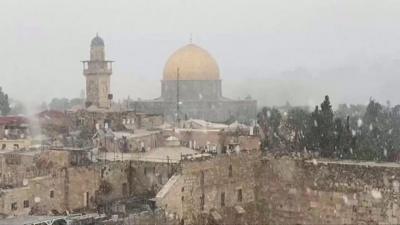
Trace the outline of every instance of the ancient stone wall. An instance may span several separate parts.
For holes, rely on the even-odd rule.
[[[241,153],[243,154],[223,155],[207,160],[197,160],[184,162],[182,166],[182,173],[183,185],[181,193],[175,193],[181,195],[182,201],[183,216],[182,219],[189,224],[199,218],[199,216],[205,212],[210,212],[211,210],[245,204],[255,201],[255,185],[254,168],[253,164],[256,160],[257,154],[253,154]]]
[[[82,210],[93,210],[99,207],[104,207],[106,203],[131,196],[150,196],[154,195],[177,169],[177,164],[131,161],[125,161],[123,162],[102,162],[85,166],[63,167],[65,168],[55,167],[47,174],[43,176],[31,177],[18,187],[5,189],[0,192],[0,214],[9,215],[26,215],[30,212],[34,214],[47,214],[51,212],[58,212]]]
[[[258,190],[259,202],[263,204],[269,213],[268,219],[274,223],[284,222],[289,223],[299,223],[303,224],[312,223],[337,224],[384,223],[398,223],[400,216],[398,208],[399,196],[400,165],[388,163],[364,163],[340,161],[329,161],[280,159],[278,160],[263,160],[258,174]]]
[[[219,223],[230,224],[236,222],[254,224],[397,224],[400,220],[400,191],[400,165],[392,163],[383,163],[315,160],[287,157],[262,157],[256,154],[246,153],[232,155],[220,156],[209,160],[185,162],[182,168],[182,192],[176,191],[176,195],[181,196],[181,202],[171,201],[177,206],[182,205],[183,213],[182,217],[186,223]],[[229,174],[229,165],[232,165],[232,175]],[[239,189],[241,193],[239,198]]]

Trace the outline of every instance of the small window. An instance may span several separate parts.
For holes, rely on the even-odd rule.
[[[1,147],[2,150],[6,149],[6,144],[2,144],[2,149]]]
[[[233,176],[232,169],[232,165],[230,165],[229,168],[229,177],[232,177]]]
[[[148,168],[144,167],[144,175],[147,175],[147,169]]]
[[[203,186],[204,184],[204,178],[205,176],[204,171],[201,171],[200,181],[200,185]]]
[[[13,202],[11,205],[11,209],[12,211],[16,211],[17,209],[17,202]]]
[[[221,207],[225,207],[225,192],[222,192],[221,195]]]
[[[23,204],[24,208],[29,208],[29,200],[24,200]]]
[[[52,189],[50,192],[50,198],[54,198],[54,191]]]
[[[203,193],[202,196],[200,198],[200,208],[203,212],[204,209],[205,201],[205,196]]]
[[[237,193],[237,198],[238,202],[242,202],[243,197],[242,194],[242,189],[239,189]]]
[[[127,183],[123,183],[122,186],[122,194],[123,196],[127,196],[128,194],[128,188]]]

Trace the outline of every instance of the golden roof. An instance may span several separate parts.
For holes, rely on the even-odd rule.
[[[189,44],[179,49],[170,56],[164,68],[163,79],[166,80],[177,80],[177,70],[179,67],[179,80],[220,80],[219,69],[217,63],[213,57],[205,50],[198,46],[193,44]]]

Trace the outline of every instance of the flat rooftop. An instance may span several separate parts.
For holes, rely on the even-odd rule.
[[[157,162],[165,162],[178,163],[181,159],[181,155],[188,155],[192,154],[193,155],[198,154],[198,152],[192,149],[180,146],[176,147],[161,147],[153,149],[147,152],[141,153],[143,152],[137,153],[127,153],[115,152],[99,153],[98,158],[100,161],[105,159],[110,161],[114,161],[122,160],[127,161],[132,160],[136,161]]]
[[[124,136],[128,138],[137,138],[146,136],[159,133],[162,131],[158,130],[151,131],[143,129],[142,129],[138,129],[134,131],[134,133],[129,132],[117,131],[112,133],[118,138],[122,138]]]
[[[37,223],[44,221],[54,220],[59,219],[65,218],[66,217],[56,216],[20,216],[16,217],[7,219],[0,219],[0,225],[29,225]]]

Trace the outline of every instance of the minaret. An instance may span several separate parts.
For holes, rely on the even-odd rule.
[[[106,108],[106,109],[111,107],[112,95],[110,92],[110,77],[112,73],[112,61],[105,60],[105,56],[104,43],[103,39],[97,35],[91,40],[90,53],[90,61],[83,61],[83,73],[86,78],[86,101],[85,103],[86,107],[93,105],[99,108]]]

